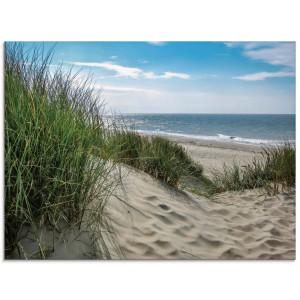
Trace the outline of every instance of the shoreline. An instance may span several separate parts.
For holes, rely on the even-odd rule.
[[[214,143],[221,143],[248,146],[271,148],[283,145],[287,142],[291,144],[295,144],[296,140],[295,139],[283,138],[280,135],[280,139],[271,139],[249,138],[245,138],[237,136],[230,136],[219,134],[216,136],[200,136],[188,134],[179,134],[172,132],[167,132],[158,130],[154,131],[137,129],[138,130],[132,130],[142,135],[149,136],[160,136],[177,140],[177,139],[192,140],[196,142],[200,142],[200,143],[204,141]]]
[[[184,137],[164,136],[162,137],[164,137],[179,144],[188,144],[196,146],[215,148],[226,149],[241,151],[257,153],[261,153],[263,146],[254,145],[239,143],[229,142],[217,141],[201,139]]]
[[[239,144],[227,142],[223,142],[207,140],[201,140],[189,138],[166,137],[170,140],[185,148],[190,157],[196,162],[201,164],[204,169],[203,171],[205,176],[211,177],[213,172],[216,170],[220,172],[223,168],[224,163],[231,165],[231,164],[235,162],[239,164],[247,164],[252,163],[253,159],[260,156],[263,148],[259,146]]]

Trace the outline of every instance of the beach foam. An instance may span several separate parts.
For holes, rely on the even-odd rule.
[[[222,134],[218,134],[215,136],[195,135],[185,134],[174,132],[170,132],[162,131],[158,129],[154,131],[148,130],[135,130],[139,133],[149,135],[154,135],[169,136],[187,138],[203,140],[207,140],[225,142],[229,142],[243,144],[247,144],[261,146],[276,146],[281,145],[285,142],[281,140],[277,140],[255,139],[245,138],[234,136],[230,136]],[[295,143],[295,140],[290,140],[287,142],[294,143]]]

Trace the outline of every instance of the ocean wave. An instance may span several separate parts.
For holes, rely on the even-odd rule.
[[[195,135],[170,132],[162,131],[158,129],[156,130],[135,130],[138,132],[143,134],[152,135],[172,136],[177,137],[188,138],[204,140],[208,140],[224,142],[229,142],[241,144],[247,144],[263,146],[275,146],[283,144],[286,142],[290,142],[294,144],[295,140],[272,140],[262,139],[246,138],[234,136],[230,136],[222,134],[218,134],[215,136]]]
[[[233,136],[229,136],[221,134],[216,135],[221,139],[226,140],[226,141],[230,140],[234,142],[241,142],[249,144],[264,145],[279,145],[284,143],[286,141],[282,140],[273,140],[261,139],[245,138]],[[289,142],[295,142],[291,140],[290,140]]]

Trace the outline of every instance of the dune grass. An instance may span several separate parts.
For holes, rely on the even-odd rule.
[[[201,165],[195,163],[188,155],[183,147],[161,136],[143,136],[134,131],[122,130],[111,131],[108,141],[108,146],[113,145],[116,149],[114,152],[116,155],[115,159],[123,163],[130,165],[143,171],[157,178],[174,187],[178,187],[181,178],[190,176],[201,177],[203,169]]]
[[[296,155],[295,146],[289,143],[285,143],[284,145],[273,148],[263,148],[262,156],[259,158],[255,158],[252,163],[244,166],[241,166],[235,163],[231,166],[224,164],[222,171],[215,171],[213,178],[207,189],[210,194],[220,193],[220,192],[236,190],[237,191],[242,191],[246,189],[261,188],[265,188],[270,193],[276,194],[281,191],[290,190],[295,184],[295,174],[296,170],[295,157]]]
[[[39,226],[45,225],[57,232],[60,220],[81,226],[84,215],[91,201],[97,199],[97,217],[101,219],[107,199],[118,183],[112,175],[116,163],[124,163],[142,170],[173,186],[178,186],[180,179],[184,176],[201,176],[203,167],[194,163],[182,147],[162,137],[145,137],[124,128],[106,127],[104,118],[105,113],[100,96],[93,88],[91,78],[82,78],[71,70],[64,72],[62,66],[53,71],[49,71],[53,51],[45,54],[42,49],[35,48],[25,51],[23,45],[7,43],[5,47],[5,257],[9,257],[17,248],[23,226],[32,228],[41,258],[46,258],[46,251],[43,247],[39,235]]]
[[[95,160],[91,155],[94,148],[100,145],[104,138],[104,131],[102,127],[102,107],[98,97],[91,88],[89,79],[80,80],[78,74],[72,75],[72,70],[65,74],[60,67],[53,74],[49,70],[52,52],[45,55],[41,50],[36,48],[26,52],[21,44],[5,44],[5,251],[8,256],[16,247],[21,227],[27,225],[36,229],[36,241],[39,245],[41,257],[45,258],[44,251],[41,247],[37,231],[37,225],[42,221],[55,229],[58,222],[62,219],[68,222],[81,222],[85,210],[90,200],[98,198],[100,207],[111,188],[111,183],[105,180],[113,168],[103,160]]]

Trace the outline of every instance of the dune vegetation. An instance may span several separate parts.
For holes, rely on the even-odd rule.
[[[178,187],[180,179],[188,177],[201,177],[203,170],[202,166],[193,162],[183,147],[161,136],[143,136],[136,132],[132,132],[125,130],[118,130],[109,132],[108,147],[114,146],[115,160],[137,168],[161,180],[174,187]]]
[[[93,199],[98,199],[99,211],[103,211],[107,198],[113,191],[117,183],[109,179],[116,163],[125,163],[140,169],[176,187],[181,176],[201,175],[203,169],[191,160],[182,147],[161,137],[144,137],[134,132],[112,126],[108,128],[104,123],[105,112],[100,95],[93,88],[91,79],[81,77],[72,70],[65,72],[61,66],[54,71],[50,71],[52,51],[46,54],[39,48],[27,50],[20,44],[5,44],[5,252],[7,257],[17,248],[22,226],[30,226],[36,233],[36,241],[40,249],[40,256],[45,258],[45,254],[40,244],[37,225],[45,224],[54,230],[61,219],[80,225],[87,207]]]
[[[104,199],[111,190],[111,182],[104,180],[112,170],[112,164],[108,165],[105,160],[95,160],[92,155],[94,149],[100,145],[104,138],[104,131],[101,125],[103,109],[99,98],[90,87],[90,79],[80,79],[77,74],[73,75],[71,70],[67,74],[59,67],[53,74],[49,70],[52,52],[45,55],[41,49],[32,49],[26,52],[21,44],[5,44],[5,248],[6,254],[10,254],[16,247],[19,238],[20,228],[25,225],[31,226],[37,231],[37,224],[46,223],[55,230],[56,224],[62,219],[72,222],[80,222],[88,203],[95,197],[99,199],[99,206],[105,203]],[[44,257],[43,249],[40,248],[41,257]],[[36,242],[40,244],[37,233]]]
[[[287,142],[283,145],[272,148],[263,148],[262,155],[254,159],[252,163],[240,166],[239,164],[235,163],[231,165],[224,164],[222,171],[215,171],[212,180],[207,188],[208,194],[213,194],[231,190],[242,191],[246,189],[262,188],[266,189],[269,193],[275,194],[286,190],[290,190],[295,184],[296,162],[296,153],[295,146]]]
[[[277,193],[280,188],[288,189],[295,184],[295,148],[290,144],[272,149],[265,149],[262,158],[246,166],[224,166],[224,171],[216,172],[212,180],[203,177],[203,167],[191,159],[183,147],[163,137],[157,136],[144,136],[126,128],[126,124],[116,125],[113,120],[107,125],[107,115],[100,95],[93,87],[91,78],[82,77],[71,69],[67,73],[61,65],[54,70],[50,68],[53,51],[45,54],[43,49],[37,48],[26,50],[21,43],[7,43],[5,47],[5,256],[9,257],[14,251],[18,250],[21,230],[25,226],[30,226],[35,233],[35,240],[38,246],[41,258],[46,258],[46,254],[39,240],[38,227],[44,225],[55,231],[60,221],[77,224],[80,228],[85,213],[91,201],[97,200],[97,216],[103,217],[104,208],[108,198],[113,192],[118,183],[111,175],[118,163],[126,164],[141,170],[174,187],[184,187],[202,194],[211,195],[230,190],[240,190],[256,188],[268,188]],[[189,182],[193,182],[193,188],[189,187]],[[195,184],[201,186],[195,189]]]

